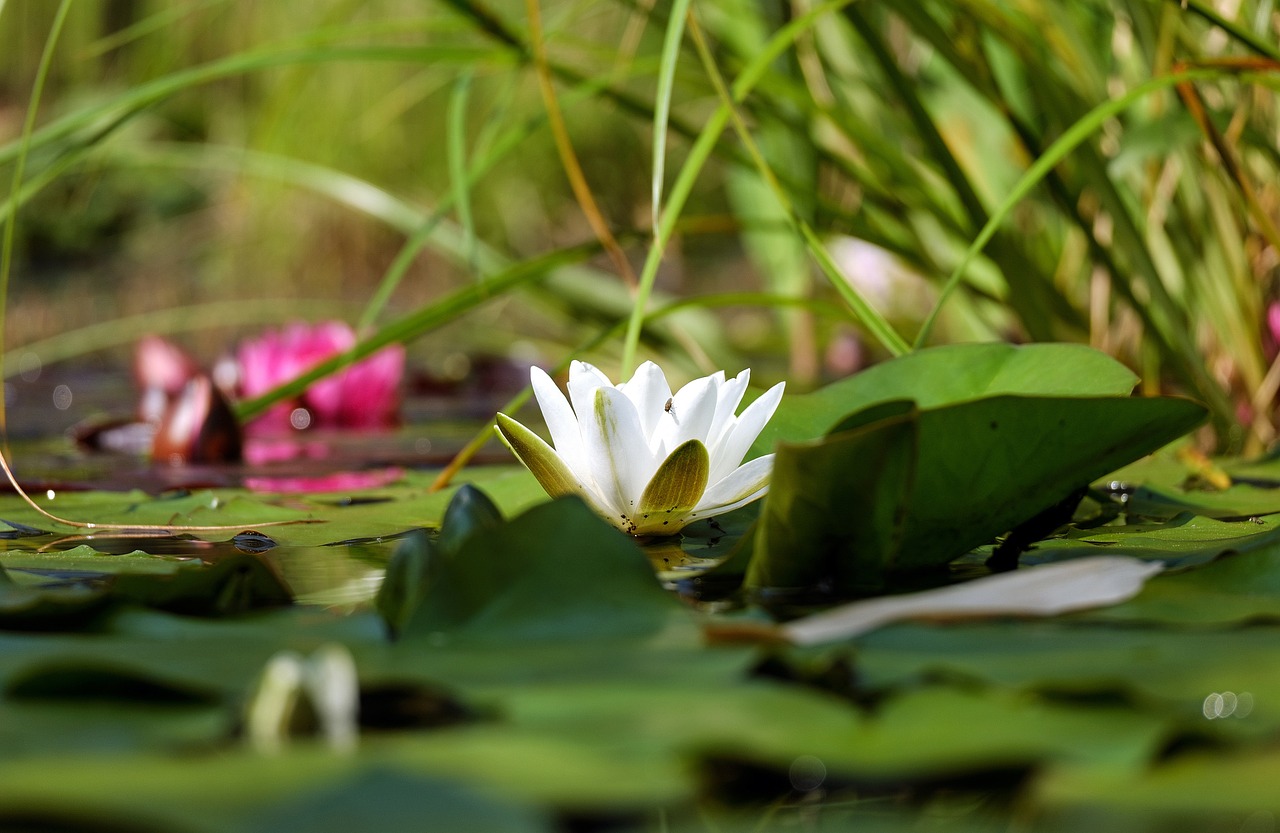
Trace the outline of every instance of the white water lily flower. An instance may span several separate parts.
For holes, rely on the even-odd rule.
[[[694,521],[726,513],[762,497],[767,492],[774,454],[769,454],[741,464],[744,455],[773,414],[785,388],[780,382],[736,416],[749,380],[749,369],[728,380],[723,371],[692,381],[673,394],[661,369],[650,361],[639,367],[630,381],[615,385],[593,365],[576,361],[570,367],[567,399],[548,375],[536,366],[531,371],[532,387],[554,443],[554,449],[527,428],[504,414],[498,414],[496,428],[501,438],[552,497],[576,493],[612,524],[633,535],[670,535]]]

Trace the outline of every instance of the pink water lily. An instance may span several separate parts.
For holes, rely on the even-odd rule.
[[[398,415],[399,385],[404,369],[404,348],[394,344],[314,384],[296,401],[278,405],[249,425],[251,429],[301,427],[377,428],[395,424]],[[312,326],[296,322],[279,331],[267,331],[262,336],[243,342],[237,353],[238,386],[241,397],[252,398],[294,379],[321,362],[352,347],[358,341],[352,329],[342,322],[328,321]]]
[[[574,362],[570,369],[567,399],[547,374],[536,366],[530,371],[533,389],[554,443],[554,449],[525,426],[500,413],[495,426],[501,438],[552,497],[576,493],[613,525],[634,535],[672,535],[691,522],[727,513],[762,497],[767,492],[774,454],[770,454],[742,463],[742,459],[776,409],[785,387],[780,382],[736,415],[750,379],[749,369],[728,380],[723,371],[692,381],[673,394],[661,369],[650,361],[643,364],[629,381],[615,386],[600,370],[585,362]]]

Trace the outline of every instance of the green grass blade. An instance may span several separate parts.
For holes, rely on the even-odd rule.
[[[731,107],[722,102],[709,117],[694,142],[663,207],[658,228],[648,252],[640,276],[635,301],[624,338],[621,364],[622,376],[629,376],[635,365],[636,354],[647,306],[662,258],[686,201],[704,165],[714,151],[722,133],[729,123]],[[814,7],[778,30],[739,75],[732,89],[733,100],[741,101],[767,72],[772,61],[826,15],[838,10],[854,0],[835,0]]]
[[[62,0],[57,10],[43,49],[19,140],[10,192],[9,203],[14,207],[5,216],[3,241],[0,245],[0,355],[4,354],[8,289],[16,238],[16,207],[20,203],[26,159],[30,151],[37,113],[57,42],[72,4],[72,0]],[[0,431],[6,426],[4,390],[0,385]]]
[[[804,240],[812,256],[833,287],[847,304],[860,324],[894,356],[909,352],[909,345],[842,274],[838,266],[808,222],[801,217],[736,110],[733,100],[696,25],[692,29],[696,46],[704,66],[716,89],[739,137],[763,178],[784,210],[787,217]]]
[[[469,95],[473,75],[471,71],[465,71],[456,80],[449,104],[446,122],[447,140],[447,160],[453,198],[456,208],[458,221],[463,233],[463,244],[464,254],[470,270],[477,278],[480,274],[476,260],[476,235],[471,207],[469,178],[467,174],[466,148],[467,144],[466,118]]]
[[[653,124],[652,218],[653,231],[656,237],[658,231],[665,172],[667,133],[676,66],[679,58],[686,17],[691,0],[675,0],[670,13],[662,50],[655,100]]]
[[[968,266],[987,244],[1018,203],[1028,195],[1066,156],[1096,133],[1108,119],[1115,117],[1136,102],[1155,92],[1166,89],[1184,81],[1205,80],[1221,77],[1227,73],[1218,69],[1192,69],[1152,79],[1131,89],[1121,96],[1104,102],[1079,119],[1039,156],[1018,181],[991,216],[958,262],[943,286],[936,302],[915,340],[913,350],[925,346],[940,312],[947,300],[961,282]]]

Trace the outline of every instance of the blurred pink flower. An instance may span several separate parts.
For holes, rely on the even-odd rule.
[[[319,427],[368,429],[393,425],[398,419],[399,385],[404,366],[404,348],[394,344],[314,384],[295,401],[279,404],[248,425],[249,430]],[[242,343],[237,353],[239,394],[243,398],[252,398],[295,378],[321,362],[352,347],[357,341],[355,334],[345,322],[329,321],[312,326],[299,322]]]
[[[145,422],[154,424],[160,421],[172,398],[176,397],[190,380],[199,375],[200,369],[196,362],[174,344],[158,336],[146,335],[138,343],[135,349],[133,370],[136,382],[141,392],[138,409],[139,417]]]
[[[1280,301],[1276,301],[1269,304],[1266,311],[1266,325],[1263,337],[1264,351],[1269,360],[1274,360],[1280,348]]]

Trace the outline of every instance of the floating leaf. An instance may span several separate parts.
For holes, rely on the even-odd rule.
[[[872,690],[890,690],[941,679],[1097,701],[1125,702],[1142,711],[1178,720],[1185,729],[1232,736],[1268,737],[1280,730],[1280,667],[1273,661],[1279,633],[1275,627],[1212,630],[1145,626],[1132,622],[1122,628],[1100,626],[1091,612],[1064,618],[1032,621],[951,623],[946,625],[894,624],[868,634],[857,641],[857,665],[862,683]],[[1248,694],[1253,703],[1249,715],[1228,721],[1206,720],[1203,710],[1207,696],[1226,691]]]
[[[12,521],[0,519],[0,523],[5,524],[10,529],[0,531],[0,540],[12,540],[27,537],[37,537],[49,534],[47,530],[41,529]]]
[[[117,555],[104,553],[87,544],[82,544],[66,550],[39,552],[27,552],[16,550],[0,553],[0,565],[14,572],[15,577],[23,580],[28,576],[38,577],[42,582],[60,578],[100,578],[121,573],[138,574],[171,575],[181,571],[201,569],[201,562],[197,560],[154,555],[140,550]],[[145,539],[136,539],[136,543],[145,545]],[[193,553],[201,545],[197,542],[192,548]]]
[[[1105,526],[1088,529],[1071,529],[1063,536],[1042,541],[1022,558],[1025,564],[1102,554],[1121,555],[1161,561],[1168,566],[1186,566],[1208,562],[1228,552],[1250,552],[1280,546],[1280,518],[1275,517],[1229,522],[1183,513],[1166,521]]]
[[[592,639],[653,633],[663,628],[680,605],[660,588],[646,557],[635,543],[596,516],[578,497],[567,497],[539,506],[504,524],[477,532],[465,541],[455,556],[444,562],[417,614],[406,624],[405,637],[445,633],[490,640]]]
[[[1144,770],[1120,774],[1086,769],[1065,769],[1048,773],[1035,787],[1036,798],[1046,809],[1040,816],[1061,823],[1053,829],[1086,829],[1092,827],[1091,819],[1108,818],[1120,820],[1128,830],[1203,830],[1273,831],[1276,815],[1280,813],[1280,796],[1274,788],[1280,776],[1280,753],[1271,748],[1226,754],[1213,751],[1186,754]]]
[[[883,412],[884,417],[866,426],[847,430],[814,442],[779,445],[775,457],[770,491],[762,511],[745,580],[748,587],[811,587],[827,580],[846,591],[878,587],[900,549],[908,518],[905,509],[916,475],[919,415],[911,402],[896,404],[897,415]]]
[[[806,441],[822,436],[849,414],[879,403],[896,400],[912,400],[921,411],[986,397],[1009,395],[1068,397],[1127,396],[1138,380],[1131,371],[1105,354],[1082,345],[1062,344],[1032,344],[1019,346],[994,343],[952,345],[929,348],[889,360],[809,394],[786,396],[752,448],[751,456],[768,453],[778,441]]]
[[[420,531],[416,531],[398,542],[388,565],[375,600],[375,608],[386,624],[390,635],[393,639],[397,637],[427,594],[432,582],[433,573],[438,571],[438,560],[441,556],[435,543]]]
[[[0,630],[39,630],[80,629],[95,621],[108,607],[110,601],[101,589],[78,585],[43,589],[12,582],[0,583]]]
[[[247,833],[351,833],[358,830],[444,830],[460,833],[550,833],[555,829],[543,814],[510,800],[503,800],[446,780],[399,772],[388,767],[370,767],[355,772],[336,785],[327,783],[296,797],[281,802],[254,818],[243,830]]]
[[[1225,625],[1252,622],[1280,622],[1280,548],[1271,534],[1269,545],[1252,552],[1227,551],[1213,562],[1199,567],[1169,573],[1150,583],[1139,596],[1110,610],[1095,612],[1092,617],[1112,621],[1164,622],[1182,625]]]
[[[209,693],[176,685],[141,674],[132,668],[119,667],[106,663],[64,663],[52,661],[31,668],[9,680],[4,692],[5,697],[16,700],[29,700],[147,702],[156,705],[174,704],[179,705],[208,703],[213,700]]]
[[[780,580],[829,583],[837,592],[861,592],[881,586],[891,573],[942,565],[1032,519],[1097,478],[1181,435],[1203,419],[1205,409],[1190,400],[997,396],[918,412],[888,402],[871,407],[873,415],[891,414],[867,425],[863,414],[853,414],[828,437],[804,447],[783,445],[774,461],[776,474],[762,513],[761,533],[748,577],[750,587]]]
[[[454,493],[447,506],[443,518],[438,543],[446,552],[455,553],[468,538],[480,531],[498,526],[503,522],[502,513],[490,498],[481,490],[470,484],[464,484]]]

